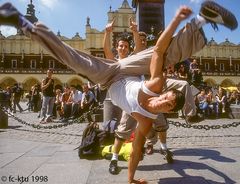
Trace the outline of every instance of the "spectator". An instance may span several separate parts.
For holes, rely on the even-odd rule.
[[[28,93],[26,93],[26,97],[28,100],[27,104],[29,112],[30,111],[34,110],[33,109],[32,97],[32,93],[33,89],[34,86],[33,85]]]
[[[240,93],[239,95],[237,90],[233,90],[232,93],[231,93],[229,98],[228,101],[229,104],[239,104],[240,103],[239,99],[240,101],[239,96],[240,98]]]
[[[62,95],[61,90],[60,89],[56,89],[55,94],[56,96],[54,105],[53,110],[53,117],[56,118],[57,118],[58,114],[57,116],[57,111],[59,115],[61,114],[60,110],[61,111]]]
[[[202,74],[196,59],[193,59],[193,60],[190,65],[189,71],[190,71],[191,78],[191,82],[195,85],[199,86],[202,81]]]
[[[205,89],[202,89],[200,93],[200,94],[197,95],[198,107],[200,111],[203,115],[204,116],[208,115],[208,105],[207,98],[206,94]]]
[[[217,117],[217,113],[216,106],[217,105],[216,98],[213,94],[212,90],[210,89],[208,92],[207,96],[207,100],[208,106],[209,107],[208,110],[208,114],[211,115],[215,115],[213,116]]]
[[[177,78],[177,73],[174,68],[173,66],[169,66],[166,70],[166,75],[168,78],[175,79]]]
[[[7,85],[5,92],[6,102],[7,100],[6,106],[6,110],[9,110],[11,113],[13,111],[12,106],[12,92],[10,87],[8,86]]]
[[[16,113],[16,105],[21,113],[23,110],[19,103],[21,98],[23,94],[23,90],[17,83],[15,84],[14,85],[12,89],[13,103],[13,113]]]
[[[40,87],[39,84],[35,84],[33,87],[32,92],[32,97],[31,101],[32,101],[33,110],[34,112],[38,112],[40,108],[40,105],[39,105],[41,101]]]
[[[54,87],[54,81],[52,77],[53,71],[52,69],[48,69],[47,72],[47,77],[43,79],[41,84],[42,94],[42,105],[40,119],[41,117],[40,123],[44,123],[51,122],[52,120],[51,118],[54,104],[55,100]]]
[[[216,105],[217,109],[216,107],[217,111],[217,112],[218,117],[221,113],[225,113],[226,108],[225,110],[227,100],[226,91],[221,87],[219,87],[218,92],[216,95],[217,107]]]
[[[92,91],[89,90],[88,84],[83,84],[82,89],[83,87],[83,91],[81,103],[81,108],[83,113],[86,112],[87,112],[95,105],[96,101],[95,96]],[[87,118],[90,123],[92,120],[91,116],[88,114]]]
[[[93,95],[94,94],[96,102],[100,102],[101,100],[101,95],[100,84],[95,84],[95,85],[89,81],[88,81],[87,85],[88,85],[89,90],[92,91]]]
[[[68,108],[67,107],[68,99],[70,98],[70,94],[71,94],[70,88],[66,86],[65,88],[64,86],[64,91],[62,95],[61,106],[61,110],[59,111],[60,119],[61,120],[66,121],[66,119],[70,117],[71,113],[71,111],[69,113],[68,109],[70,110],[72,109]]]
[[[71,91],[70,96],[67,102],[67,106],[65,107],[70,108],[70,110],[71,114],[70,119],[74,119],[80,116],[80,109],[82,97],[82,92],[76,89],[76,86],[72,85],[71,84],[70,91]]]
[[[188,78],[188,73],[185,66],[183,65],[185,64],[181,64],[179,68],[178,67],[177,75],[178,73],[178,78],[182,80],[187,80]]]

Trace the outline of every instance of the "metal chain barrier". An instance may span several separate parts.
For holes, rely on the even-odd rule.
[[[31,126],[32,128],[41,129],[53,129],[65,127],[71,125],[75,123],[80,123],[84,121],[88,116],[93,114],[93,113],[101,108],[101,105],[99,105],[97,106],[92,108],[92,109],[85,113],[81,116],[77,118],[72,120],[72,121],[63,122],[59,121],[55,121],[54,123],[60,123],[57,125],[43,125],[39,124],[29,123],[24,120],[23,120],[9,112],[6,109],[1,106],[0,105],[1,110],[7,114],[10,117],[22,124],[27,126]]]
[[[4,112],[14,119],[20,123],[24,125],[31,126],[32,128],[43,129],[53,129],[65,127],[71,125],[75,123],[80,123],[86,119],[88,118],[86,117],[93,114],[93,113],[101,108],[101,105],[98,105],[78,118],[71,120],[73,121],[66,122],[56,121],[53,123],[60,123],[62,124],[54,125],[43,125],[39,124],[29,123],[25,121],[10,113],[4,108],[0,106],[0,107],[2,110]],[[225,128],[236,127],[240,125],[240,122],[234,122],[230,124],[216,125],[199,125],[187,123],[181,123],[176,121],[168,120],[168,123],[173,125],[176,127],[190,128],[202,130],[202,129],[207,130]]]
[[[207,130],[216,129],[225,128],[236,127],[240,125],[240,122],[234,122],[230,124],[216,125],[199,125],[186,123],[182,123],[168,120],[168,123],[173,125],[177,127],[190,128],[202,130],[201,129]]]

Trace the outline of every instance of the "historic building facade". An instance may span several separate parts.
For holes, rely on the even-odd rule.
[[[4,88],[7,86],[11,86],[15,83],[21,84],[25,90],[29,90],[31,86],[37,83],[40,83],[45,75],[48,68],[53,68],[55,83],[60,86],[71,85],[71,84],[80,85],[87,80],[74,72],[65,65],[62,64],[52,57],[50,55],[48,51],[47,51],[35,42],[24,36],[20,30],[18,30],[17,34],[6,37],[0,33],[0,87]],[[236,45],[226,40],[225,42],[218,44],[211,40],[205,48],[200,52],[196,54],[193,58],[197,58],[204,75],[204,80],[209,84],[213,85],[236,86],[240,81],[239,71],[240,69],[240,45]],[[104,30],[99,31],[91,27],[90,18],[87,17],[85,26],[86,38],[82,38],[78,33],[70,39],[62,35],[58,31],[57,36],[63,41],[75,48],[98,57],[104,57],[103,46],[103,42]],[[113,11],[110,6],[108,13],[108,22],[111,22],[115,16],[114,30],[112,34],[112,39],[111,41],[114,48],[116,38],[120,34],[126,34],[131,35],[131,32],[129,28],[129,19],[131,16],[134,20],[136,16],[134,9],[131,8],[127,0],[123,0],[122,5],[117,10]],[[35,14],[34,6],[31,0],[27,10],[26,17],[33,22],[37,21]]]
[[[211,86],[215,86],[220,85],[224,87],[239,86],[240,86],[240,44],[236,44],[232,43],[227,39],[223,42],[218,44],[215,42],[213,38],[208,42],[208,44],[199,52],[197,53],[192,57],[197,59],[203,74],[203,78],[206,83]]]
[[[34,83],[40,83],[45,75],[48,68],[54,68],[54,74],[55,84],[62,86],[71,84],[80,85],[87,80],[74,72],[65,65],[62,64],[52,57],[50,55],[48,51],[47,51],[35,42],[24,36],[20,30],[18,30],[16,35],[5,37],[0,33],[0,87],[4,89],[7,86],[11,86],[15,83],[22,85],[25,90],[29,90]],[[63,36],[58,31],[57,35],[60,39],[76,49],[80,50],[98,57],[104,57],[103,46],[103,41],[104,31],[99,31],[91,27],[89,17],[87,17],[85,29],[86,34],[86,38],[82,38],[77,32],[74,37],[70,38]],[[128,21],[130,17],[135,18],[135,13],[126,0],[124,0],[121,6],[116,11],[112,11],[110,6],[108,13],[108,22],[112,21],[114,16],[116,20],[114,27],[114,31],[112,35],[112,45],[115,45],[114,41],[119,34],[124,33],[132,34],[128,26]],[[32,22],[36,22],[35,10],[31,0],[25,16]]]

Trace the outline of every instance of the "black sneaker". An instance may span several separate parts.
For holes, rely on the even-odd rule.
[[[235,15],[225,8],[213,1],[204,1],[201,6],[200,12],[199,14],[212,24],[212,25],[214,29],[218,29],[217,24],[219,24],[223,25],[228,28],[232,30],[236,29],[238,27],[238,23],[236,19]]]
[[[118,174],[118,167],[117,162],[119,161],[115,160],[111,160],[109,167],[109,172],[114,175]]]
[[[20,14],[14,6],[10,3],[6,3],[0,6],[0,25],[8,25],[12,26],[19,27],[19,18],[21,14]]]
[[[145,148],[145,153],[148,155],[152,155],[153,153],[153,145],[147,145],[146,150]]]
[[[173,163],[173,153],[167,149],[167,150],[160,149],[160,155],[161,153],[164,157],[164,159],[166,159],[168,163]]]

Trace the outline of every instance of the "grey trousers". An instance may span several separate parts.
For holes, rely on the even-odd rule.
[[[99,83],[103,89],[108,87],[114,82],[127,75],[131,76],[135,75],[150,74],[149,67],[153,50],[152,48],[143,51],[114,63],[110,60],[102,58],[97,58],[95,57],[73,48],[63,42],[49,29],[44,25],[40,23],[36,23],[31,30],[24,33],[43,47],[49,51],[54,58],[63,63],[67,65],[78,74],[84,76],[90,80],[95,83]],[[190,21],[192,22],[186,24],[173,38],[167,50],[165,63],[164,64],[166,67],[169,64],[174,64],[180,61],[187,59],[195,53],[203,48],[205,44],[205,37],[195,24],[194,20]]]

